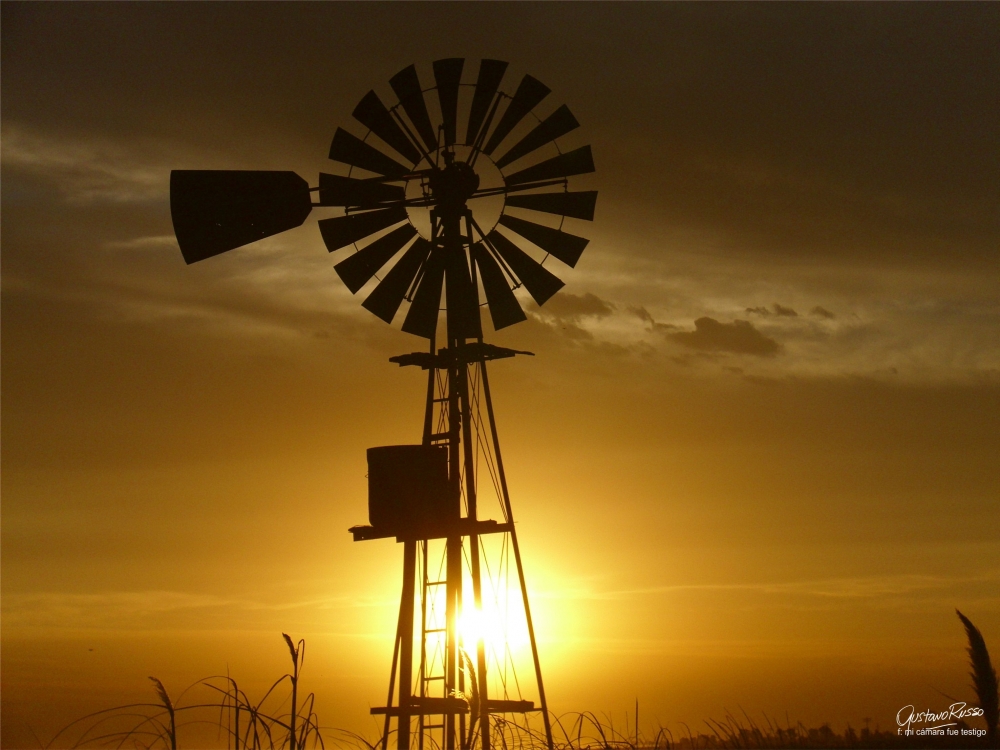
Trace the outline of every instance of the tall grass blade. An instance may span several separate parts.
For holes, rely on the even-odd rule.
[[[149,678],[154,684],[158,695],[165,709],[167,710],[169,718],[169,727],[167,727],[169,741],[171,750],[177,750],[176,735],[176,725],[175,710],[168,693],[162,684],[157,678],[150,676]]]
[[[998,676],[992,665],[984,639],[978,628],[956,608],[956,613],[964,625],[969,642],[968,652],[972,670],[970,674],[980,707],[984,713],[984,719],[987,725],[987,744],[992,747],[996,745],[997,737],[998,715],[1000,711],[1000,701],[998,701]]]

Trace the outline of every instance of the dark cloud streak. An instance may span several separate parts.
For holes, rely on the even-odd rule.
[[[695,331],[682,331],[668,334],[670,339],[686,347],[707,352],[725,352],[766,357],[775,356],[781,349],[776,341],[764,335],[747,321],[736,320],[731,323],[723,323],[709,317],[702,317],[694,321]]]

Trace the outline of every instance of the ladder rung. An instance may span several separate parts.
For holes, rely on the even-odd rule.
[[[428,633],[437,633],[446,632],[448,628],[434,628],[432,629],[427,629],[423,632]]]
[[[442,432],[440,433],[432,433],[430,437],[430,441],[450,440],[451,434],[450,432]]]
[[[445,396],[447,397],[435,398],[434,397],[433,402],[438,403],[446,402],[450,400],[450,397]]]
[[[441,724],[424,724],[423,727],[425,730],[430,729],[443,729],[445,725]]]
[[[445,679],[443,675],[439,675],[441,676],[435,676],[425,677],[423,678],[425,682],[440,680],[441,680]]]
[[[426,581],[424,585],[426,586],[430,586],[443,585],[447,583],[447,580],[443,580],[439,581]]]

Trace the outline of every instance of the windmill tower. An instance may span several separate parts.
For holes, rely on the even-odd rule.
[[[171,209],[176,236],[186,263],[192,263],[301,225],[314,207],[340,207],[342,214],[318,221],[328,251],[356,250],[334,266],[351,293],[369,289],[361,305],[389,324],[408,301],[401,329],[429,341],[425,350],[394,357],[389,361],[426,370],[427,384],[422,440],[417,444],[368,449],[369,524],[350,528],[355,541],[393,538],[403,546],[402,593],[386,704],[371,711],[384,716],[383,750],[387,747],[393,723],[398,750],[436,746],[446,750],[489,750],[499,732],[528,727],[527,716],[540,712],[547,746],[552,749],[552,735],[517,535],[503,464],[487,370],[490,361],[525,353],[483,342],[481,291],[495,331],[527,319],[514,291],[522,287],[541,306],[564,285],[550,270],[549,257],[573,267],[589,241],[564,230],[566,219],[592,221],[597,192],[569,190],[569,177],[595,171],[589,145],[564,152],[557,141],[579,125],[565,104],[543,118],[535,113],[551,91],[531,75],[523,75],[512,95],[502,89],[508,63],[482,59],[477,74],[464,81],[465,60],[454,58],[433,62],[434,86],[424,89],[412,64],[389,80],[397,102],[388,107],[374,90],[365,94],[352,114],[366,132],[360,137],[338,127],[329,154],[342,174],[321,174],[315,188],[293,172],[237,171],[174,171],[171,175]],[[496,618],[500,601],[496,589],[504,568],[517,595],[504,614],[520,618],[526,629],[538,702],[522,698],[520,682],[508,679],[513,660],[507,634],[490,640],[483,622],[490,593]],[[486,518],[486,490],[491,488],[497,518]],[[493,563],[485,547],[500,540]]]

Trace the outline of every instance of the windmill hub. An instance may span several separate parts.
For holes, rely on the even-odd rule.
[[[436,205],[443,215],[447,217],[461,216],[465,212],[467,202],[479,188],[480,180],[479,176],[470,165],[464,162],[456,162],[449,152],[445,152],[447,165],[444,169],[432,172],[428,180],[430,189]]]

